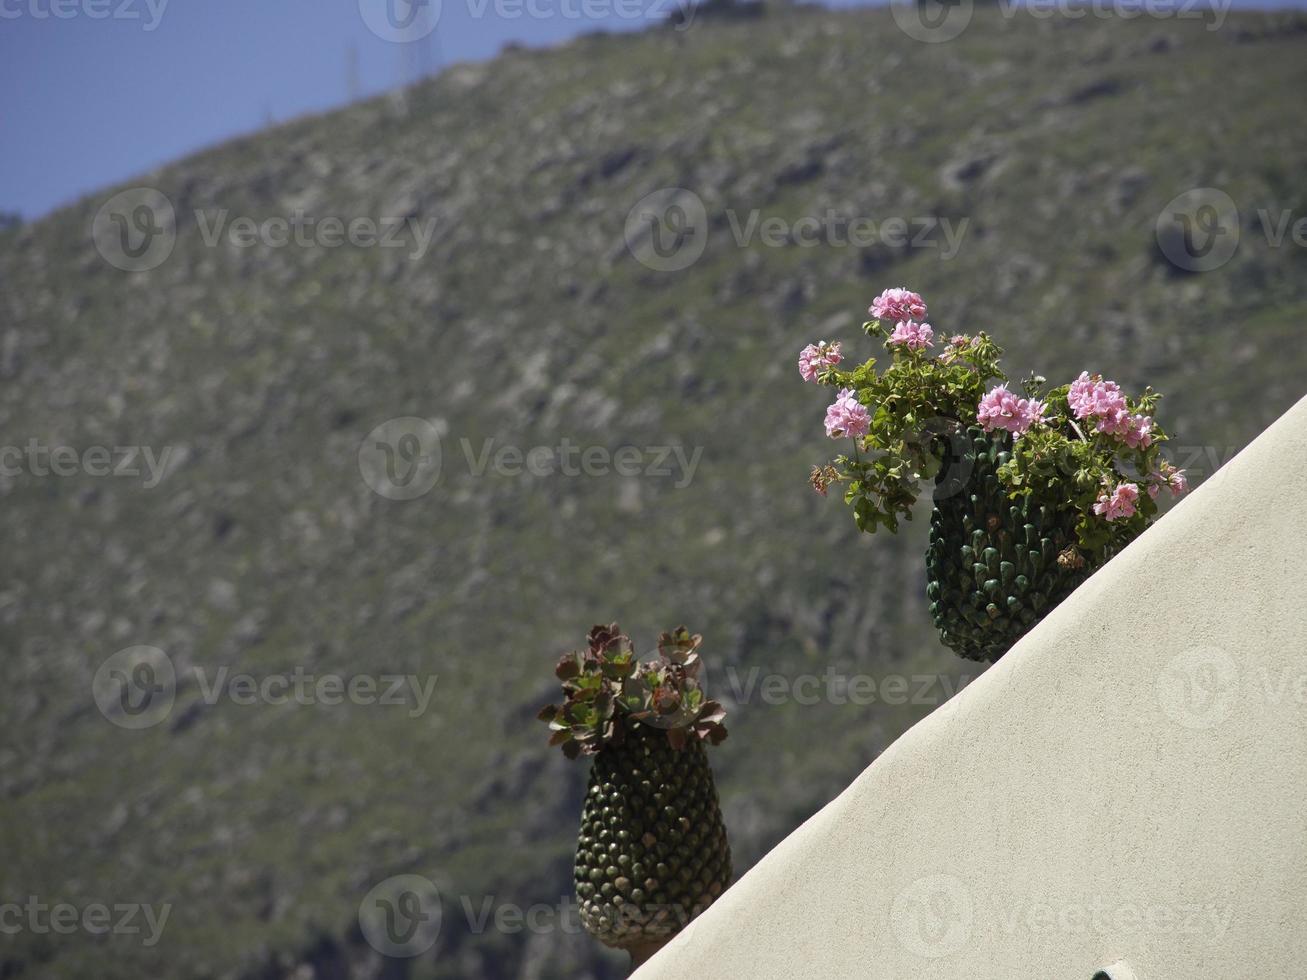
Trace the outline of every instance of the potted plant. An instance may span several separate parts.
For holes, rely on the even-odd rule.
[[[860,531],[898,530],[900,516],[910,520],[924,480],[933,480],[933,508],[926,560],[927,590],[932,618],[944,643],[964,658],[994,661],[1094,571],[1144,530],[1156,516],[1162,488],[1177,496],[1187,490],[1186,476],[1163,459],[1159,450],[1168,437],[1153,417],[1160,395],[1150,388],[1130,399],[1115,383],[1084,371],[1074,382],[1046,390],[1046,378],[1033,374],[1012,392],[999,364],[1002,351],[985,333],[952,335],[938,352],[921,295],[899,287],[884,291],[871,305],[864,333],[883,339],[890,363],[878,373],[875,358],[844,371],[841,344],[821,342],[804,348],[798,361],[802,378],[839,389],[824,419],[828,437],[851,441],[852,451],[813,469],[809,482],[822,495],[841,482]]]
[[[563,689],[563,703],[546,706],[538,716],[551,727],[550,745],[559,745],[567,757],[593,756],[576,853],[574,878],[583,924],[590,934],[608,946],[628,950],[636,967],[724,892],[732,877],[731,855],[704,743],[719,744],[726,736],[723,706],[705,697],[699,679],[701,638],[680,627],[659,637],[657,659],[639,663],[629,640],[615,624],[591,629],[586,650],[564,654],[555,669]]]

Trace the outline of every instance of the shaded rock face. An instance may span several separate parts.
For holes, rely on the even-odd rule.
[[[732,736],[712,758],[738,872],[750,865],[976,670],[939,646],[927,616],[923,563],[929,507],[897,538],[857,539],[842,505],[809,494],[805,474],[836,449],[819,430],[828,393],[800,383],[793,359],[820,336],[869,355],[857,326],[878,289],[907,283],[927,295],[936,330],[987,328],[1009,348],[1011,368],[1067,380],[1084,368],[1162,390],[1177,462],[1199,481],[1293,401],[1305,372],[1297,336],[1307,308],[1300,250],[1268,244],[1257,214],[1295,212],[1307,138],[1280,100],[1301,89],[1302,35],[1257,16],[1230,17],[1235,36],[1188,23],[1086,21],[1052,28],[978,7],[972,25],[950,44],[910,47],[888,12],[764,14],[574,43],[455,69],[406,91],[229,143],[141,178],[173,211],[116,210],[126,226],[95,224],[114,187],[36,223],[0,229],[0,419],[8,452],[0,482],[6,562],[0,586],[0,825],[5,843],[0,892],[79,907],[134,901],[172,908],[159,939],[24,931],[5,940],[6,975],[66,977],[613,977],[624,964],[584,935],[567,903],[585,773],[545,750],[533,709],[548,698],[553,661],[586,626],[619,617],[642,633],[684,620],[704,634],[715,666],[707,687],[732,710]],[[442,919],[432,947],[407,962],[381,956],[360,926],[360,907],[373,888],[400,874],[421,874],[440,890]],[[1239,207],[1238,249],[1206,272],[1179,267],[1156,231],[1167,202],[1202,185],[1221,189]],[[851,679],[899,680],[914,694],[859,703],[843,694]],[[136,216],[156,219],[167,257],[154,261]],[[133,257],[93,230],[125,233]],[[961,236],[946,259],[941,220]],[[640,211],[650,194],[681,210]],[[383,702],[388,677],[412,680]],[[850,243],[850,220],[875,230]]]

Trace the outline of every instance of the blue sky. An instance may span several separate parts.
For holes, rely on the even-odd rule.
[[[548,46],[587,31],[632,29],[657,20],[690,0],[419,0],[427,6],[410,6],[410,0],[0,0],[0,211],[16,211],[31,220],[73,200],[240,133],[349,102],[352,93],[375,94],[450,62],[490,58],[509,42]],[[1286,0],[1251,0],[1234,6],[1281,6]],[[431,28],[422,40],[402,40]]]
[[[0,210],[36,217],[86,194],[242,132],[349,102],[351,89],[372,95],[412,78],[423,68],[491,57],[510,41],[546,46],[594,29],[622,30],[641,26],[638,10],[669,11],[678,0],[600,0],[596,9],[612,11],[609,17],[587,18],[581,0],[532,0],[537,16],[532,16],[525,0],[439,0],[433,33],[420,41],[387,40],[377,34],[407,37],[386,18],[386,0],[0,0]],[[409,0],[391,0],[402,24]],[[357,60],[357,89],[349,83],[351,57]],[[61,4],[65,19],[53,15]]]

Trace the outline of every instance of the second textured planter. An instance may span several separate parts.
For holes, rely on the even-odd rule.
[[[692,740],[679,751],[670,745],[665,731],[643,724],[628,725],[619,743],[607,745],[595,755],[582,815],[575,865],[575,885],[585,929],[609,947],[627,949],[637,961],[662,944],[713,902],[730,883],[732,870],[730,850],[707,755],[700,740]]]
[[[574,877],[583,925],[600,943],[628,951],[635,968],[713,902],[731,884],[731,856],[705,743],[718,744],[726,738],[722,704],[707,698],[699,681],[701,637],[682,627],[659,635],[657,660],[638,662],[629,638],[614,624],[591,629],[586,650],[563,654],[554,670],[563,687],[564,703],[544,706],[538,717],[550,725],[550,744],[560,746],[567,757],[593,756],[576,852]]]

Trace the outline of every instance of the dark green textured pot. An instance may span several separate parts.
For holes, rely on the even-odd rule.
[[[1059,554],[1075,543],[1076,513],[1009,498],[999,482],[996,470],[1011,457],[1012,437],[1006,432],[987,433],[975,426],[956,436],[952,456],[937,478],[926,565],[930,613],[943,643],[965,659],[994,662],[1096,570],[1093,564],[1081,559],[1078,568],[1071,562],[1059,563]]]
[[[681,750],[671,748],[666,731],[639,724],[628,727],[619,743],[603,747],[594,758],[581,821],[575,865],[575,880],[582,921],[588,932],[605,945],[628,950],[638,964],[712,903],[731,882],[731,855],[713,777],[703,743],[695,737]]]

